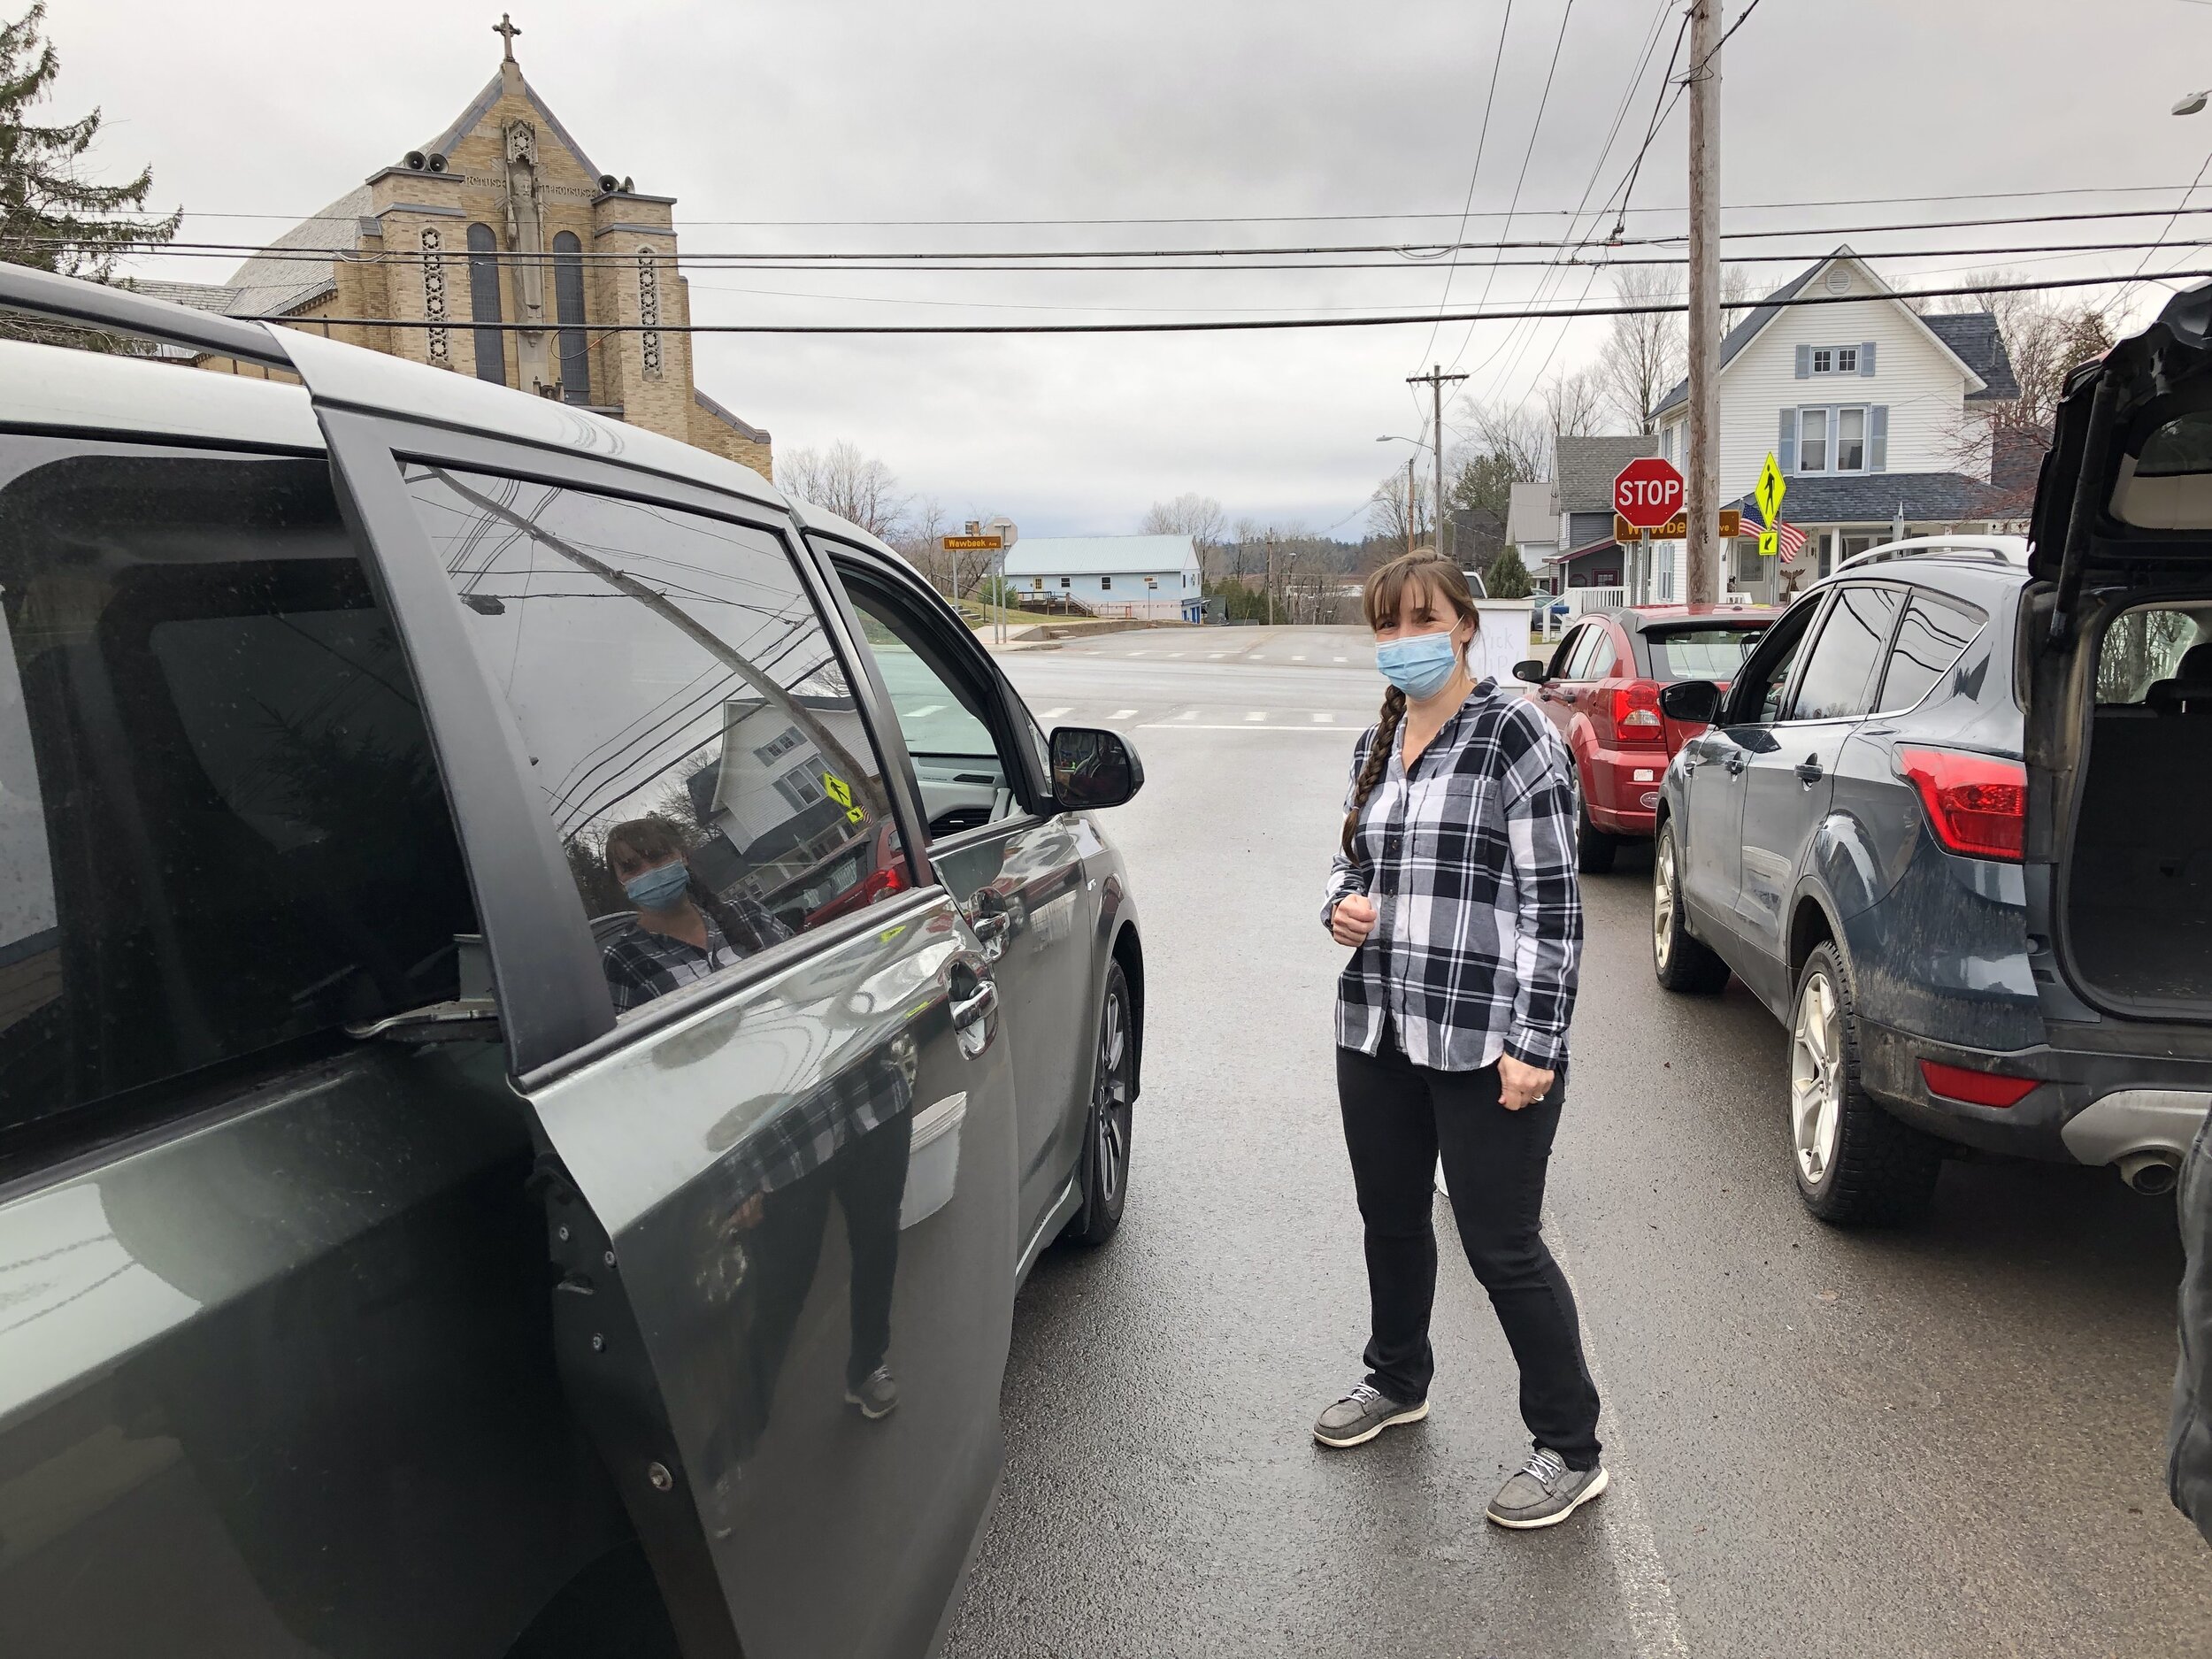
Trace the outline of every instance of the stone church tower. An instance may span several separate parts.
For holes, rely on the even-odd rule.
[[[318,328],[342,341],[569,402],[683,440],[772,476],[771,437],[695,388],[690,334],[653,327],[689,322],[687,285],[677,267],[672,197],[648,195],[598,169],[524,77],[513,50],[519,29],[502,17],[505,54],[497,73],[447,130],[269,244],[219,286],[141,281],[140,289],[228,315],[279,318],[289,325]],[[201,358],[201,367],[252,374],[264,372],[225,359]],[[539,326],[515,331],[472,326],[499,322]],[[594,327],[604,322],[642,326],[618,334]]]

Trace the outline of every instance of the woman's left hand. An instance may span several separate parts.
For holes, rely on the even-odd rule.
[[[1519,1110],[1542,1099],[1551,1087],[1555,1078],[1554,1071],[1534,1067],[1509,1055],[1502,1055],[1498,1062],[1502,1106],[1509,1110]]]

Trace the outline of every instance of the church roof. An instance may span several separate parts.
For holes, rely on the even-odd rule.
[[[698,406],[732,427],[750,442],[765,444],[772,442],[769,431],[753,426],[704,392],[694,388],[694,400]]]
[[[233,273],[227,284],[236,295],[225,309],[233,316],[280,315],[335,288],[331,265],[299,255],[320,251],[334,256],[355,251],[360,244],[360,219],[372,207],[372,190],[364,184],[283,234]]]
[[[470,134],[503,94],[503,75],[496,72],[486,86],[446,130],[424,148],[429,152],[448,152]],[[595,179],[601,175],[586,153],[526,80],[521,79],[521,92],[565,148],[568,150],[588,174]]]

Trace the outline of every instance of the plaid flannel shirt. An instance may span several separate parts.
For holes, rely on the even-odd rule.
[[[634,922],[602,946],[602,964],[617,1014],[624,1013],[741,962],[747,953],[727,941],[710,914],[704,914],[705,949],[669,935],[649,931]],[[792,937],[791,930],[750,898],[741,894],[721,899],[753,927],[764,947]]]
[[[888,1046],[783,1105],[753,1130],[732,1156],[729,1172],[735,1201],[787,1187],[830,1161],[850,1142],[901,1118],[911,1106],[916,1051],[912,1039],[902,1032]]]
[[[1322,914],[1325,927],[1340,898],[1363,893],[1377,907],[1377,925],[1340,975],[1336,1024],[1339,1045],[1377,1053],[1387,1015],[1413,1063],[1448,1071],[1482,1069],[1505,1053],[1536,1067],[1553,1069],[1565,1060],[1582,934],[1567,751],[1533,703],[1480,683],[1407,773],[1398,745],[1361,812],[1351,852],[1334,858]],[[1371,726],[1356,744],[1351,772],[1355,782],[1377,734]]]

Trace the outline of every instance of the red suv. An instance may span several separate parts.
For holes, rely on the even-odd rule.
[[[1673,753],[1701,728],[1669,718],[1660,710],[1659,687],[1679,680],[1709,680],[1724,685],[1778,611],[1769,607],[1672,605],[1617,609],[1587,613],[1571,626],[1549,658],[1523,661],[1515,676],[1536,687],[1535,699],[1560,731],[1575,761],[1578,869],[1591,873],[1609,871],[1621,841],[1651,839],[1661,783]]]

